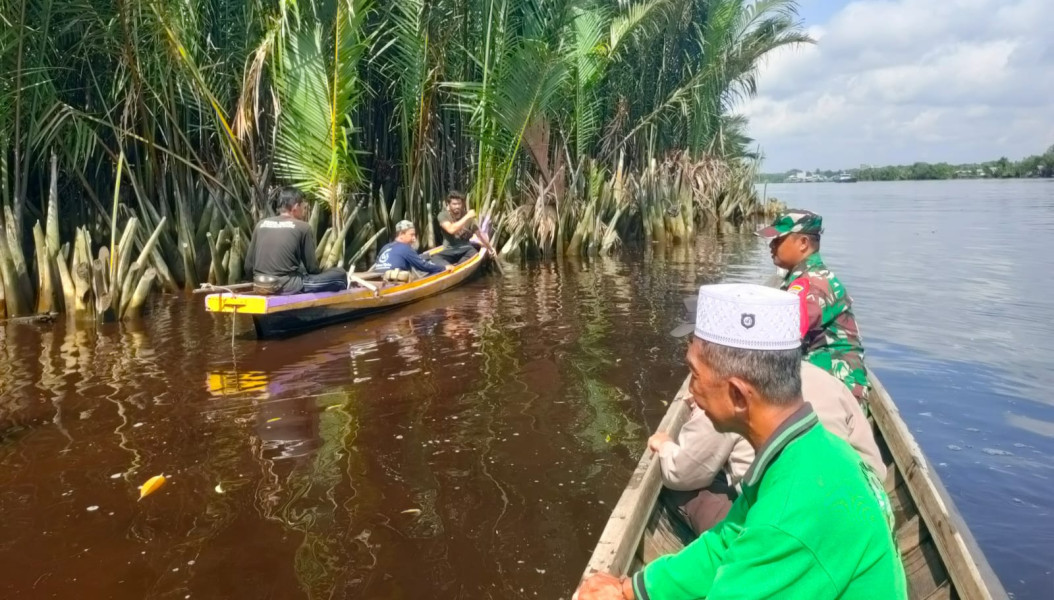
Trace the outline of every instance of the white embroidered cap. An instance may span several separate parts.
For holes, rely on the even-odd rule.
[[[690,332],[709,342],[731,347],[756,350],[788,350],[800,347],[802,342],[801,325],[801,302],[798,295],[765,286],[750,284],[718,284],[701,286],[694,310],[695,321],[693,325],[677,327],[671,334],[677,336],[683,336]]]

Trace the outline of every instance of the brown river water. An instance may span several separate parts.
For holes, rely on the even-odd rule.
[[[683,379],[680,344],[666,335],[680,315],[674,310],[698,279],[719,280],[726,264],[752,264],[762,249],[750,237],[734,237],[625,259],[507,266],[504,278],[488,273],[449,293],[389,313],[279,341],[255,341],[249,323],[228,317],[205,314],[198,300],[162,299],[139,327],[108,325],[96,333],[55,325],[10,325],[0,330],[4,358],[0,371],[0,506],[4,515],[0,545],[0,595],[7,597],[210,598],[495,598],[568,597],[647,436]],[[138,486],[160,473],[168,482],[140,502]]]
[[[682,344],[666,334],[682,318],[681,300],[703,282],[760,281],[772,272],[766,248],[750,235],[730,234],[659,252],[627,248],[615,259],[507,264],[505,277],[487,273],[451,292],[384,314],[279,341],[255,341],[249,322],[204,313],[201,298],[159,298],[143,323],[79,331],[62,323],[0,325],[0,598],[568,598],[649,434],[685,375]],[[825,214],[824,254],[854,295],[871,366],[882,377],[1006,587],[1018,598],[1054,598],[1054,403],[1049,396],[1054,335],[1046,237],[1054,226],[1054,183],[953,182],[942,184],[800,184],[767,192]],[[159,473],[168,479],[159,490],[139,501],[139,485]]]

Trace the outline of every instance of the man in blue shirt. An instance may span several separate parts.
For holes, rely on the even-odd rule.
[[[453,270],[454,266],[440,266],[422,258],[413,248],[416,241],[416,231],[413,223],[408,220],[401,220],[395,227],[396,236],[394,241],[389,243],[382,248],[375,264],[371,270],[379,272],[386,272],[397,269],[401,271],[414,272],[414,271],[428,275],[439,273],[445,270]]]

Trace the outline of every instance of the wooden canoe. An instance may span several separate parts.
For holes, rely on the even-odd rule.
[[[286,295],[264,295],[229,293],[215,293],[206,296],[205,304],[207,312],[247,314],[252,317],[257,336],[263,338],[284,336],[360,317],[406,304],[443,292],[464,282],[476,273],[486,258],[487,251],[481,248],[477,254],[454,269],[405,283],[379,281],[366,282],[370,287],[355,286],[339,292],[309,293]]]
[[[910,599],[957,599],[973,600],[1006,598],[1007,594],[981,551],[934,470],[925,457],[881,382],[872,373],[870,380],[873,386],[870,403],[874,433],[888,469],[885,485],[896,517],[896,535],[908,582]],[[659,556],[677,552],[692,539],[690,529],[658,499],[662,483],[656,454],[646,449],[611,515],[588,564],[582,579],[596,572],[604,572],[619,576],[631,574]],[[688,383],[687,378],[657,429],[675,437],[688,416],[689,409],[684,400]]]

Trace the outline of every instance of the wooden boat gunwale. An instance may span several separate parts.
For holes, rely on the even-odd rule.
[[[961,598],[967,600],[986,600],[1008,596],[946,490],[905,423],[888,393],[875,374],[868,375],[873,387],[870,404],[876,439],[889,463],[885,486],[896,509],[900,511],[896,528],[911,598]],[[646,449],[602,532],[581,579],[600,571],[624,577],[635,564],[646,563],[659,554],[677,550],[669,544],[670,525],[661,523],[665,519],[658,499],[662,484],[657,454]],[[688,383],[687,377],[657,429],[675,437],[688,417],[690,407],[683,401]],[[930,585],[923,591],[913,589],[916,578]],[[936,549],[936,554],[927,554],[923,547],[931,539]],[[905,513],[913,508],[920,518],[907,518]],[[910,498],[900,498],[901,489],[906,490]],[[904,549],[914,543],[910,557]],[[665,533],[664,539],[650,541],[649,536],[661,537]]]

